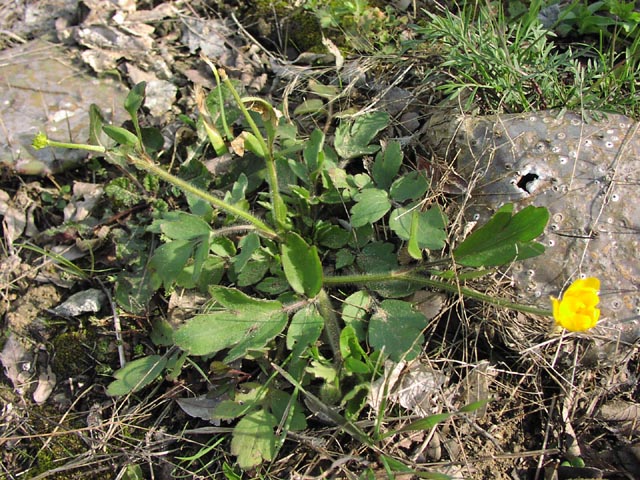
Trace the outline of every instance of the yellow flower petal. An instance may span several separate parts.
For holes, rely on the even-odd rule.
[[[598,278],[590,277],[589,278],[579,279],[575,281],[568,287],[563,296],[559,299],[551,297],[553,313],[556,324],[570,331],[584,331],[595,327],[600,316],[600,310],[595,308],[599,301],[598,291],[600,287],[600,282]]]

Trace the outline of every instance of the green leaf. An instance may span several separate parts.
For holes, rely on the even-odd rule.
[[[318,244],[333,249],[338,249],[346,245],[349,241],[352,233],[337,225],[332,225],[324,222],[323,224],[317,225],[316,236]]]
[[[313,99],[309,99],[304,101],[294,109],[294,116],[299,117],[297,116],[303,115],[314,114],[320,112],[324,110],[324,102],[320,99],[315,98]]]
[[[304,348],[315,343],[318,339],[324,327],[324,319],[320,314],[314,305],[309,305],[294,314],[292,318],[287,332],[286,343],[288,349],[299,355]]]
[[[379,150],[379,145],[370,145],[371,142],[380,131],[387,127],[390,118],[387,113],[378,111],[365,114],[350,120],[343,120],[336,130],[334,146],[338,155],[344,159],[348,159],[355,158],[360,156],[372,154]]]
[[[255,407],[254,402],[240,403],[230,400],[223,400],[215,406],[211,412],[211,419],[220,420],[231,420],[239,417]]]
[[[160,246],[154,252],[148,263],[149,270],[161,281],[165,288],[169,289],[178,279],[182,274],[194,251],[195,243],[188,240],[175,240]]]
[[[156,128],[150,127],[141,128],[142,141],[146,151],[152,153],[159,152],[163,148],[165,140],[160,130]]]
[[[176,240],[162,245],[156,249],[148,264],[149,268],[161,279],[165,288],[169,289],[182,271],[193,252],[194,248],[193,242],[189,240]]]
[[[165,357],[158,355],[153,355],[137,359],[128,363],[122,368],[113,373],[116,380],[110,383],[107,389],[107,394],[111,396],[119,396],[128,394],[139,390],[151,383],[162,373],[167,361]]]
[[[261,158],[265,158],[268,152],[263,148],[263,145],[254,134],[244,131],[242,136],[244,140],[244,147],[249,151]]]
[[[423,314],[413,309],[411,304],[404,301],[387,299],[381,302],[380,306],[370,319],[368,335],[370,345],[378,350],[383,350],[393,361],[411,360],[417,357],[421,350],[424,339],[422,331],[427,326],[427,320]]]
[[[419,244],[419,223],[420,225],[419,211],[415,208],[411,213],[411,217],[410,236],[407,248],[409,255],[413,258],[417,260],[422,260],[422,251]]]
[[[130,91],[127,96],[124,102],[124,109],[128,112],[132,119],[137,118],[137,113],[144,101],[145,96],[146,82],[142,81],[134,86]]]
[[[353,264],[355,259],[355,255],[346,249],[341,249],[336,253],[336,257],[335,268],[340,269],[349,266]]]
[[[324,133],[320,129],[315,129],[311,134],[303,152],[303,157],[309,174],[312,175],[322,166],[323,160],[323,153],[322,153],[325,137]]]
[[[447,216],[442,212],[438,206],[432,207],[425,211],[419,211],[417,206],[400,207],[392,211],[389,220],[389,228],[397,234],[402,240],[409,241],[412,239],[412,233],[419,249],[428,249],[437,250],[443,248],[445,244],[447,236],[445,228],[448,222]]]
[[[114,126],[110,125],[103,125],[102,129],[105,133],[107,135],[121,145],[135,147],[139,146],[139,141],[136,135],[129,131],[121,127]]]
[[[422,197],[428,189],[430,184],[429,180],[425,177],[424,173],[420,171],[413,171],[395,180],[390,188],[390,195],[392,199],[398,202],[403,202],[409,200],[416,200]]]
[[[273,459],[276,451],[276,437],[274,433],[274,429],[277,425],[277,420],[275,416],[263,410],[258,410],[248,414],[240,420],[233,430],[231,445],[231,453],[237,456],[237,462],[239,467],[245,470],[255,467],[264,461],[269,461]]]
[[[270,409],[281,424],[289,418],[288,431],[299,431],[305,429],[307,426],[305,411],[301,404],[294,398],[290,394],[280,390],[271,389],[268,396],[270,403]]]
[[[184,212],[177,211],[173,212],[168,212],[164,214],[162,219],[154,222],[154,225],[157,225],[162,233],[168,237],[175,240],[192,240],[201,237],[208,237],[212,230],[208,223],[204,221],[198,216]]]
[[[322,266],[315,246],[310,246],[297,234],[293,232],[289,232],[286,237],[285,242],[282,246],[282,263],[285,275],[289,283],[294,291],[299,294],[303,294],[310,298],[316,296],[322,287]]]
[[[147,269],[142,270],[144,271],[129,273],[131,272],[123,272],[119,274],[116,283],[115,298],[119,306],[129,313],[140,314],[144,312],[151,298],[159,286],[159,282],[155,282],[158,276]]]
[[[258,257],[262,256],[264,258],[250,260],[243,269],[237,276],[237,285],[241,287],[253,285],[261,281],[269,269],[271,262],[262,255],[254,255],[254,257],[258,256]]]
[[[98,106],[92,103],[89,108],[89,144],[104,146],[108,148],[113,145],[112,139],[108,138],[103,130],[103,127],[106,122],[102,113]]]
[[[512,216],[514,204],[506,204],[496,212],[487,223],[469,235],[454,251],[454,258],[457,264],[472,267],[488,267],[505,265],[515,260],[520,260],[536,256],[544,252],[544,246],[531,241],[542,233],[549,219],[549,213],[546,208],[529,206]]]
[[[423,430],[427,431],[432,429],[440,423],[450,418],[454,413],[441,413],[439,414],[434,414],[411,423],[396,431],[394,433],[409,431],[414,431]]]
[[[255,233],[250,233],[243,238],[239,243],[241,250],[239,254],[234,257],[232,261],[235,272],[238,274],[243,270],[255,252],[260,246],[260,237]]]
[[[345,366],[353,373],[370,373],[371,370],[363,360],[366,360],[366,354],[359,342],[360,341],[355,330],[352,325],[348,325],[340,332],[340,352],[345,362]]]
[[[275,277],[268,277],[264,279],[254,287],[259,291],[271,295],[278,295],[283,293],[289,290],[289,285],[284,276],[279,276]]]
[[[158,318],[152,322],[152,329],[150,334],[150,338],[156,346],[171,346],[174,344],[173,335],[173,329],[168,321],[162,318]]]
[[[362,290],[354,293],[347,297],[344,301],[341,316],[346,325],[353,327],[360,342],[365,340],[365,320],[369,313],[373,300],[372,296],[366,291]]]
[[[387,145],[383,153],[378,153],[373,164],[371,173],[376,184],[380,189],[388,190],[399,170],[403,159],[403,155],[399,141],[393,141]]]
[[[476,401],[466,405],[462,407],[458,410],[458,413],[471,413],[486,406],[491,400],[489,399],[485,399],[477,401]]]
[[[128,465],[125,469],[124,474],[120,478],[123,480],[144,480],[145,476],[142,471],[141,467],[138,465]]]
[[[391,203],[386,192],[376,188],[368,188],[358,194],[355,198],[357,202],[351,209],[351,225],[355,228],[374,223],[383,217],[388,212],[391,207]]]
[[[249,351],[255,351],[263,349],[266,344],[274,338],[282,333],[287,324],[288,318],[286,312],[280,312],[271,316],[259,323],[253,328],[249,328],[246,332],[245,336],[233,347],[225,357],[224,361],[228,363],[240,358],[246,357]]]
[[[209,290],[211,296],[224,310],[195,316],[177,330],[174,335],[176,345],[194,355],[206,355],[218,352],[226,348],[237,347],[226,357],[225,362],[234,360],[250,349],[260,349],[270,340],[281,332],[286,325],[287,317],[280,302],[275,301],[255,299],[235,289],[218,286],[211,286]]]

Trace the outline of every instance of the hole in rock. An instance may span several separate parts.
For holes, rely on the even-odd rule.
[[[528,173],[520,177],[519,181],[517,182],[517,186],[528,193],[532,193],[532,187],[533,187],[532,183],[540,177],[534,173]]]

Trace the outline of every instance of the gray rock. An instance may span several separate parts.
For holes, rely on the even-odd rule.
[[[95,79],[70,63],[71,55],[64,47],[39,40],[35,41],[0,52],[0,118],[2,125],[0,132],[0,164],[22,174],[46,175],[74,166],[87,157],[86,151],[47,148],[36,151],[30,146],[34,136],[39,131],[43,131],[53,140],[85,143],[89,136],[89,107],[91,103],[97,104],[107,117],[118,123],[126,119],[122,105],[127,93],[125,89],[111,79]]]
[[[583,117],[576,113],[556,111],[539,112],[488,117],[466,117],[456,123],[455,143],[460,151],[457,166],[458,173],[469,180],[471,197],[465,213],[467,220],[485,222],[495,210],[507,202],[514,202],[518,210],[530,204],[549,208],[550,221],[540,241],[548,248],[540,257],[513,264],[508,270],[521,301],[549,308],[549,295],[557,296],[571,282],[581,276],[595,276],[601,280],[602,332],[614,339],[619,332],[622,340],[632,342],[640,337],[640,260],[638,254],[640,235],[640,192],[638,186],[640,167],[640,136],[638,123],[623,115],[588,112]]]

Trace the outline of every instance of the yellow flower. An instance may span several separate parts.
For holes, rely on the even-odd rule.
[[[600,282],[598,278],[590,277],[589,278],[579,279],[572,283],[565,292],[561,299],[551,297],[553,308],[553,316],[557,325],[571,331],[584,331],[595,327],[600,315],[600,309],[595,307],[599,302],[598,292],[600,288]]]

